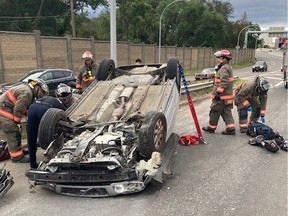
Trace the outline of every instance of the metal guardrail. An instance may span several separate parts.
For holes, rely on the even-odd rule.
[[[213,87],[213,81],[206,81],[208,82],[194,83],[187,86],[189,90],[189,92],[193,91],[197,91],[205,89],[212,87]],[[185,94],[185,88],[182,83],[181,90],[181,94]],[[239,78],[238,76],[234,76],[234,80],[238,80]]]
[[[190,92],[193,91],[197,91],[205,89],[212,87],[213,87],[213,81],[209,81],[207,82],[192,84],[191,84],[187,86]],[[182,84],[181,89],[181,94],[185,94],[185,88]]]

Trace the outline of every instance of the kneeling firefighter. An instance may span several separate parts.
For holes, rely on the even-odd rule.
[[[29,79],[28,84],[22,84],[11,88],[4,93],[0,97],[0,127],[3,132],[5,137],[7,141],[9,153],[11,158],[13,162],[28,163],[29,161],[29,155],[25,154],[21,145],[21,118],[28,113],[27,112],[28,107],[32,104],[35,99],[43,96],[44,95],[49,94],[49,89],[47,85],[43,80],[39,79]]]

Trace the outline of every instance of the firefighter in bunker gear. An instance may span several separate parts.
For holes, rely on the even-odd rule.
[[[72,91],[71,87],[70,87],[62,83],[58,85],[56,91],[55,89],[56,98],[51,96],[46,96],[37,100],[29,107],[28,113],[27,126],[26,124],[27,140],[28,148],[30,160],[30,168],[37,168],[38,166],[36,156],[37,148],[37,144],[38,130],[41,119],[48,109],[52,108],[56,108],[60,109],[65,110],[75,101],[72,95]]]
[[[267,99],[267,95],[270,85],[269,81],[264,78],[259,77],[261,76],[256,76],[254,79],[245,81],[239,86],[235,89],[234,94],[235,104],[237,108],[239,120],[240,133],[246,133],[247,131],[248,123],[253,122],[257,122],[260,116],[265,120],[266,109]],[[248,114],[247,109],[250,105],[252,108],[252,112],[250,116],[250,122],[248,122]]]
[[[83,55],[82,54],[82,59],[85,61],[83,65],[81,65],[79,69],[79,73],[76,80],[76,89],[77,89],[83,92],[96,78],[97,80],[97,73],[98,65],[95,63],[94,62],[93,56],[90,51],[85,51]]]
[[[220,116],[222,116],[226,126],[226,130],[221,132],[224,135],[235,135],[235,123],[232,115],[233,101],[233,74],[232,69],[229,62],[232,58],[231,53],[227,50],[221,50],[214,53],[216,58],[219,63],[215,68],[216,72],[214,80],[214,84],[213,89],[211,94],[212,102],[210,109],[209,116],[209,125],[201,129],[207,132],[214,133],[217,127]]]
[[[21,145],[21,130],[20,132],[21,119],[27,112],[28,107],[32,104],[35,99],[43,96],[44,95],[49,94],[49,88],[43,80],[39,79],[29,79],[27,84],[21,84],[17,86],[11,88],[0,96],[0,127],[7,141],[9,153],[11,158],[13,162],[18,162],[25,163],[29,162],[29,156],[25,154]]]

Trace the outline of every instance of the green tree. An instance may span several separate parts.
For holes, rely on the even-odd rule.
[[[47,35],[60,36],[67,32],[67,26],[69,26],[69,8],[67,4],[60,0],[47,0],[43,1],[35,0],[0,0],[0,30],[5,31],[14,31],[31,32],[36,29],[39,29],[43,35]]]
[[[118,2],[119,8],[117,20],[118,20],[118,25],[122,27],[119,35],[121,40],[127,40],[136,42],[154,43],[157,36],[157,24],[155,20],[159,19],[155,10],[152,6],[149,1],[145,0],[119,0]]]
[[[198,46],[223,47],[225,44],[225,40],[227,33],[225,27],[226,22],[224,17],[220,14],[213,11],[211,12],[207,6],[201,1],[185,2],[185,6],[181,5],[174,5],[168,8],[165,12],[166,16],[163,16],[163,43],[166,43],[170,45],[174,44],[187,46]]]

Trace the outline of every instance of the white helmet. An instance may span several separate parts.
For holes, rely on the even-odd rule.
[[[86,59],[85,60],[89,59],[93,60],[93,56],[91,52],[89,51],[85,51],[82,56],[82,59]]]
[[[47,84],[46,84],[44,80],[36,78],[37,79],[30,79],[28,80],[28,84],[32,86],[33,87],[35,87],[37,85],[42,89],[43,93],[43,95],[41,94],[42,95],[37,95],[37,98],[42,97],[44,95],[48,95],[49,93],[49,88]]]
[[[56,96],[61,100],[66,99],[70,99],[72,96],[72,88],[69,86],[63,83],[60,83],[57,87],[57,89],[55,91]]]

